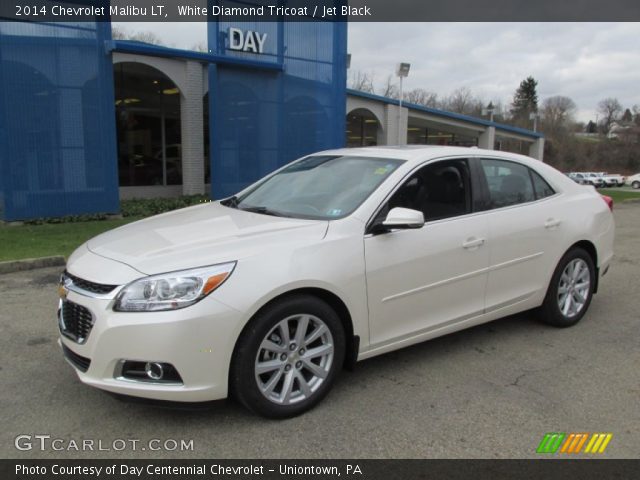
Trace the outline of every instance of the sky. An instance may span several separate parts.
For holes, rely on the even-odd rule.
[[[351,55],[351,72],[362,71],[373,75],[379,89],[389,74],[394,74],[396,62],[410,62],[412,67],[409,76],[404,82],[404,89],[422,88],[445,97],[461,86],[469,88],[476,97],[509,105],[521,80],[531,75],[538,81],[538,94],[541,102],[550,96],[561,95],[571,97],[578,106],[576,119],[582,121],[596,120],[598,101],[615,96],[626,109],[640,104],[640,23],[479,23],[349,23],[348,50]],[[206,24],[184,23],[137,23],[113,24],[127,30],[152,30],[169,46],[189,48],[206,40]]]

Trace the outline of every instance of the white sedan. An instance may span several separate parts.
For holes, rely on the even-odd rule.
[[[630,186],[635,189],[640,189],[640,173],[638,174],[632,175],[627,177],[625,181],[625,184]]]
[[[614,225],[611,209],[594,189],[580,186],[544,163],[515,154],[454,147],[374,147],[328,151],[311,155],[291,163],[230,198],[155,216],[102,234],[76,249],[61,280],[58,319],[63,353],[84,383],[115,393],[161,400],[189,402],[215,400],[232,395],[254,412],[273,418],[298,415],[318,403],[328,392],[340,371],[360,360],[536,307],[543,322],[559,327],[573,326],[584,316],[613,255]]]

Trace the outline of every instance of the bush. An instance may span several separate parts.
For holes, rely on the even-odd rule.
[[[121,215],[124,217],[147,217],[170,211],[212,201],[205,195],[191,195],[171,198],[133,199],[120,201]],[[83,222],[109,219],[112,215],[105,213],[98,213],[94,214],[71,215],[62,217],[32,219],[23,222],[30,225],[68,223]]]
[[[185,196],[170,198],[134,199],[121,201],[121,214],[125,217],[146,217],[178,209],[203,203],[210,202],[209,196],[203,195],[192,195],[190,196]]]

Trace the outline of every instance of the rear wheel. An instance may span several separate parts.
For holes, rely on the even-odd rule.
[[[632,182],[631,187],[632,185],[632,188],[636,189],[640,189],[640,181],[636,181]]]
[[[230,380],[233,393],[241,403],[254,412],[270,418],[284,418],[298,415],[312,408],[328,393],[344,361],[345,337],[341,321],[333,309],[323,301],[313,296],[303,295],[284,299],[268,307],[254,318],[239,340],[232,363]]]
[[[567,327],[572,326],[579,322],[586,312],[592,299],[595,282],[595,267],[592,259],[588,252],[581,248],[574,248],[565,254],[557,266],[548,289],[544,302],[540,309],[540,319],[546,323],[558,327]]]

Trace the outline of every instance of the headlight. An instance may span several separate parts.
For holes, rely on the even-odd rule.
[[[194,304],[219,287],[231,275],[237,262],[221,264],[189,270],[173,272],[145,277],[128,284],[117,296],[114,310],[135,312],[173,310],[183,308]]]

